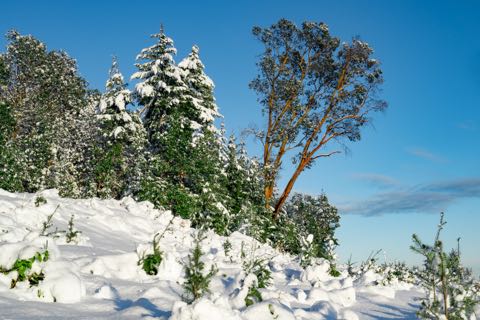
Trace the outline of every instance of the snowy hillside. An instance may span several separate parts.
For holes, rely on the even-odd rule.
[[[182,301],[184,276],[183,266],[194,243],[195,230],[190,228],[189,221],[171,217],[171,213],[158,211],[148,202],[138,203],[128,197],[120,201],[95,199],[79,200],[60,198],[53,189],[36,194],[15,194],[0,190],[0,266],[4,272],[0,274],[0,319],[46,318],[51,319],[75,318],[92,319],[137,319],[141,318],[226,320],[237,319],[414,319],[418,303],[414,300],[423,293],[405,282],[386,287],[373,285],[376,274],[368,273],[354,281],[341,266],[342,275],[335,278],[328,275],[328,264],[322,261],[316,266],[302,269],[294,257],[281,253],[237,232],[226,238],[208,232],[201,244],[207,271],[213,263],[219,269],[209,285],[211,293],[189,305]],[[257,280],[254,274],[246,275],[242,266],[256,258],[265,259],[272,274],[271,284],[266,289],[259,289],[263,300],[246,307],[245,300],[249,286]],[[152,240],[155,234],[165,231],[159,245],[164,255],[157,275],[147,275],[138,263],[140,257],[152,251]],[[20,281],[17,271],[10,271],[16,260],[33,258],[32,268],[26,272],[39,274],[38,284],[29,285],[29,281]],[[68,232],[68,223],[73,215],[73,229]],[[226,239],[231,243],[231,249],[225,250]],[[12,280],[19,279],[11,290]],[[52,220],[45,225],[50,215]]]

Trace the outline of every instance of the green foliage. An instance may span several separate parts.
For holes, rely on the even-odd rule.
[[[242,266],[242,267],[246,275],[252,274],[256,276],[256,281],[250,284],[247,295],[245,298],[245,303],[247,307],[255,303],[260,302],[263,300],[262,296],[259,290],[261,288],[267,288],[271,283],[272,278],[271,276],[271,272],[266,263],[266,259],[261,259],[255,256],[255,250],[252,250],[252,255],[249,260],[244,260]]]
[[[223,247],[225,256],[228,256],[230,252],[231,248],[232,250],[232,245],[230,241],[228,239],[223,243]]]
[[[161,205],[167,208],[170,208],[174,214],[186,219],[192,218],[197,210],[197,200],[195,196],[188,189],[181,185],[169,184],[165,190],[165,198],[163,198],[164,202],[161,202]]]
[[[245,296],[245,303],[247,307],[256,303],[263,301],[262,295],[261,294],[257,286],[254,285],[249,288],[246,298]]]
[[[21,164],[22,163],[19,152],[12,139],[13,137],[16,124],[13,114],[13,110],[7,104],[2,102],[0,97],[0,188],[14,192],[19,192],[23,191],[23,187],[21,177],[23,176]]]
[[[142,267],[145,272],[149,275],[154,275],[158,274],[158,268],[162,260],[162,258],[161,251],[156,250],[153,254],[148,254],[143,260]]]
[[[70,243],[76,239],[77,237],[77,236],[82,232],[74,229],[74,224],[73,219],[74,221],[74,215],[71,215],[71,217],[68,223],[68,229],[65,235],[67,244],[68,243]]]
[[[339,224],[339,216],[336,208],[330,205],[325,195],[314,197],[307,195],[295,194],[285,207],[286,212],[279,215],[277,219],[272,218],[271,211],[265,209],[263,205],[250,206],[248,210],[242,211],[239,216],[243,222],[241,230],[261,242],[267,243],[278,248],[282,251],[298,255],[302,266],[306,266],[313,262],[313,258],[324,258],[330,261],[332,274],[339,274],[335,271],[334,258],[334,248],[338,241],[334,238],[334,233]]]
[[[421,319],[438,319],[444,317],[445,319],[456,320],[458,319],[469,320],[474,313],[475,306],[479,303],[478,296],[479,293],[474,279],[470,270],[463,267],[460,260],[460,246],[449,254],[444,251],[443,243],[440,239],[440,235],[446,222],[442,213],[433,245],[424,244],[416,234],[412,235],[413,243],[411,249],[415,252],[424,256],[424,269],[418,273],[418,277],[422,286],[427,290],[427,296],[421,301],[421,307],[417,314]]]
[[[210,293],[209,286],[211,279],[218,271],[214,265],[212,265],[208,273],[205,273],[205,264],[202,260],[203,253],[200,245],[203,239],[201,230],[197,235],[195,241],[195,245],[191,253],[188,257],[188,260],[184,267],[185,269],[185,282],[183,286],[185,293],[184,298],[189,304],[206,294]]]
[[[95,154],[96,164],[94,170],[95,180],[97,193],[100,198],[118,198],[125,193],[124,192],[126,180],[125,175],[125,167],[124,160],[122,156],[123,151],[123,147],[121,143],[115,143],[113,146],[101,148],[95,148]]]
[[[5,58],[3,54],[0,54],[0,90],[4,88],[4,85],[5,87],[7,83],[9,78],[9,72],[8,67],[6,63]]]
[[[138,265],[142,265],[143,270],[149,275],[154,275],[158,274],[158,268],[162,260],[162,256],[163,254],[159,247],[159,241],[161,238],[161,236],[158,232],[154,237],[152,243],[153,249],[153,253],[141,257],[138,263]]]
[[[341,273],[337,268],[335,264],[331,264],[330,267],[329,274],[333,277],[338,277],[342,274]]]
[[[30,273],[32,267],[35,262],[39,262],[39,263],[48,261],[49,257],[49,252],[47,250],[42,253],[37,252],[34,256],[28,259],[17,259],[13,265],[11,269],[0,268],[0,272],[7,274],[14,271],[17,272],[17,279],[12,279],[10,288],[12,289],[15,288],[17,283],[23,281],[29,281],[30,286],[36,286],[39,282],[43,280],[45,276],[43,272],[37,273],[36,272]]]
[[[40,207],[39,206],[47,203],[47,200],[42,196],[37,196],[34,203],[36,207]]]
[[[291,198],[285,206],[285,210],[295,226],[297,235],[306,239],[311,235],[313,236],[312,241],[308,243],[308,249],[310,257],[319,257],[331,260],[334,258],[329,249],[329,245],[332,240],[335,245],[338,242],[334,236],[335,230],[340,226],[339,222],[340,218],[337,209],[333,206],[329,204],[328,199],[325,194],[315,197],[308,195],[296,193]],[[291,247],[293,252],[299,254],[301,250],[307,243],[302,244]]]
[[[266,262],[268,260],[259,258],[254,256],[254,251],[253,251],[251,259],[247,260],[243,262],[242,267],[246,274],[254,274],[257,278],[257,284],[258,288],[267,288],[271,283],[272,278],[270,270]]]
[[[93,158],[95,191],[96,195],[102,198],[112,198],[119,199],[126,195],[132,194],[138,191],[140,182],[145,168],[145,160],[144,156],[146,142],[145,131],[137,113],[128,111],[127,107],[131,102],[132,98],[118,66],[116,58],[114,56],[109,74],[109,78],[106,83],[106,91],[100,98],[97,107],[98,114],[95,119],[98,121],[97,144],[94,150]]]
[[[388,285],[396,281],[408,283],[416,283],[417,278],[415,273],[413,269],[409,267],[403,262],[394,262],[390,263],[384,262],[386,263],[381,264],[379,268],[376,272],[383,274],[383,279],[380,284],[384,285]]]
[[[7,124],[10,128],[10,135],[0,134],[9,141],[0,144],[5,150],[0,151],[0,175],[6,175],[0,179],[0,187],[13,191],[35,192],[47,188],[58,188],[61,194],[67,194],[65,187],[75,190],[79,184],[82,176],[86,176],[85,171],[88,166],[84,166],[84,143],[79,142],[78,135],[88,140],[88,132],[83,112],[87,103],[86,81],[78,75],[76,62],[63,51],[48,51],[44,44],[30,35],[21,35],[13,29],[7,36],[8,44],[6,53],[2,55],[0,102],[11,106],[10,118],[15,120],[13,129],[11,121],[5,121],[4,108],[0,106],[0,132]]]
[[[168,230],[171,225],[173,221],[173,217],[169,222],[165,228],[162,233],[155,234],[152,241],[153,253],[147,255],[143,254],[139,260],[137,264],[142,266],[143,270],[149,275],[154,275],[158,274],[158,268],[162,260],[163,253],[160,249],[159,244],[160,241]]]
[[[13,112],[10,107],[6,103],[0,102],[0,146],[4,146],[11,138],[14,132],[16,122],[13,116]]]

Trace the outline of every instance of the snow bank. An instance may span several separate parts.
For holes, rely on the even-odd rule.
[[[388,305],[396,305],[414,318],[415,309],[409,304],[418,292],[400,284],[387,287],[375,285],[377,274],[367,273],[355,283],[343,268],[340,277],[332,277],[329,273],[329,263],[319,258],[315,265],[302,269],[295,257],[282,253],[243,234],[236,232],[226,238],[208,231],[201,245],[204,255],[202,259],[208,269],[210,265],[216,265],[218,272],[212,279],[210,286],[211,293],[189,305],[182,301],[184,277],[183,266],[193,246],[194,232],[189,221],[172,216],[171,212],[155,210],[150,202],[136,202],[132,199],[112,200],[89,199],[77,200],[60,198],[54,189],[35,194],[14,194],[0,190],[0,265],[5,272],[0,272],[0,300],[3,318],[19,319],[35,315],[46,319],[60,315],[72,318],[113,319],[122,318],[136,319],[141,317],[180,320],[192,319],[203,320],[270,320],[349,319],[367,318],[379,310],[388,310]],[[244,262],[259,258],[266,260],[267,268],[271,271],[272,283],[269,287],[259,289],[263,300],[247,307],[245,299],[251,287],[257,283],[257,277],[243,269]],[[12,279],[19,277],[16,271],[9,271],[18,259],[28,259],[47,250],[49,254],[48,261],[34,261],[30,272],[44,273],[44,277],[38,284],[20,281],[10,290]],[[153,252],[152,240],[155,234],[163,234],[159,242],[162,258],[157,275],[147,275],[138,263],[141,257]],[[73,214],[75,230],[82,231],[67,244],[66,230]],[[232,245],[228,255],[222,247],[227,239]],[[35,199],[41,195],[47,202],[36,207]],[[51,215],[50,225],[45,231],[44,224]]]

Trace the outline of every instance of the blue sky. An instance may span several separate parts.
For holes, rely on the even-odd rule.
[[[480,273],[480,147],[480,36],[480,1],[272,1],[183,1],[178,3],[159,1],[47,1],[10,1],[2,4],[1,33],[15,27],[22,33],[31,33],[45,42],[50,49],[63,49],[77,59],[81,74],[88,80],[92,88],[103,89],[113,53],[118,56],[121,69],[127,77],[134,72],[134,58],[141,49],[152,44],[148,35],[158,31],[161,23],[165,26],[166,33],[174,39],[179,60],[187,54],[193,44],[198,44],[207,72],[216,83],[216,96],[228,129],[237,133],[252,124],[262,125],[261,112],[254,93],[248,89],[248,83],[256,74],[255,62],[262,49],[250,32],[253,25],[268,26],[283,17],[299,23],[305,20],[322,21],[328,24],[332,33],[346,41],[358,35],[375,49],[375,57],[382,61],[385,80],[382,97],[390,103],[387,112],[375,116],[372,126],[365,128],[362,141],[348,145],[350,153],[322,160],[299,179],[295,190],[315,194],[324,191],[341,211],[342,219],[338,235],[341,245],[338,251],[341,259],[363,260],[373,250],[384,249],[388,260],[398,259],[414,263],[420,262],[408,249],[412,233],[417,233],[427,241],[433,238],[440,211],[445,211],[448,223],[444,235],[447,246],[454,247],[456,237],[461,237],[465,263]],[[250,141],[249,148],[252,154],[258,154],[258,145]],[[6,41],[2,37],[0,44],[3,49]],[[283,176],[289,176],[287,167]]]

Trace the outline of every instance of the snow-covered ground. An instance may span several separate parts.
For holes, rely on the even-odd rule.
[[[419,289],[400,282],[388,287],[372,285],[375,274],[367,274],[354,282],[344,270],[341,276],[334,278],[328,275],[328,264],[324,262],[304,270],[294,257],[279,252],[239,233],[227,237],[233,248],[226,255],[223,245],[227,239],[210,232],[202,243],[206,270],[214,263],[219,270],[210,283],[211,294],[190,305],[182,302],[183,265],[194,243],[195,230],[190,227],[189,221],[172,217],[171,213],[157,210],[148,202],[138,203],[128,197],[120,201],[95,199],[79,200],[60,198],[53,189],[36,194],[14,194],[0,190],[0,268],[10,270],[17,259],[29,259],[37,253],[49,252],[48,261],[35,261],[30,272],[43,272],[45,278],[36,286],[30,286],[27,280],[19,282],[10,290],[12,280],[17,277],[17,272],[0,273],[0,319],[72,319],[128,319],[151,318],[184,320],[189,319],[227,320],[232,319],[414,319],[418,303],[415,298],[423,295]],[[267,289],[260,289],[264,301],[245,307],[245,299],[249,281],[242,267],[243,262],[256,257],[266,259],[274,280]],[[160,242],[163,258],[156,276],[147,275],[137,263],[141,255],[151,253],[153,235],[168,228]],[[69,220],[74,216],[74,229],[82,232],[72,242],[67,243],[65,233],[59,232],[46,236],[41,235],[43,224],[53,212],[51,227],[43,234],[67,230]],[[46,203],[34,205],[39,196],[46,198]]]

